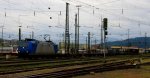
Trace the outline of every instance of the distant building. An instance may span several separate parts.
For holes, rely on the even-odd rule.
[[[110,50],[114,51],[113,52],[122,54],[127,53],[128,54],[129,53],[133,54],[131,53],[135,54],[134,53],[136,54],[137,53],[144,53],[145,49],[143,48],[139,48],[135,46],[130,47],[122,46],[111,46]]]

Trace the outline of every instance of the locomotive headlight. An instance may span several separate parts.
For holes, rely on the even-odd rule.
[[[23,48],[24,50],[24,47]]]

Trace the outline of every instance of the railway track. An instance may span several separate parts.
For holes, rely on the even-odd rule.
[[[118,62],[110,63],[103,64],[92,66],[85,67],[72,69],[59,71],[55,72],[48,73],[35,75],[24,77],[27,78],[69,78],[73,76],[81,75],[88,74],[91,72],[100,72],[112,70],[120,69],[135,68],[137,66],[131,63],[133,62],[131,61],[135,62],[136,61],[140,61],[137,59],[133,59],[135,60],[130,60],[132,61],[128,60]],[[131,64],[128,64],[129,63]]]
[[[10,61],[0,62],[0,67],[13,67],[20,66],[31,65],[40,64],[53,63],[66,62],[79,61],[87,61],[98,60],[100,59],[71,59],[69,60],[55,60],[57,61],[49,60],[31,60],[17,61]]]
[[[8,64],[21,63],[30,62],[34,62],[47,61],[53,61],[48,59],[46,60],[25,60],[21,59],[19,60],[2,60],[1,59],[0,64]],[[58,60],[61,61],[65,61],[63,60]]]
[[[40,59],[34,60],[28,60],[19,59],[15,60],[0,60],[0,64],[10,64],[21,63],[30,62],[34,62],[47,61],[55,61],[53,60],[62,61],[68,61],[68,59],[50,59],[38,60]],[[79,60],[80,62],[81,59],[84,60],[90,60],[99,59],[97,58],[87,58],[83,59],[84,58],[82,58],[77,59],[70,59],[70,61],[74,61]]]
[[[53,62],[50,62],[52,63],[48,62],[44,62],[46,63],[44,64],[51,63],[45,66],[41,66],[26,68],[20,68],[13,70],[15,69],[13,69],[9,71],[0,71],[0,75],[9,74],[17,73],[31,71],[36,70],[47,69],[61,67],[70,66],[77,65],[81,65],[93,63],[103,62],[100,60],[93,60],[83,61],[75,60],[78,62],[67,63],[73,60],[67,60],[63,61],[65,63],[60,64],[57,62],[59,61],[55,62],[57,61]],[[32,65],[37,65],[37,63],[33,63],[31,64],[23,64],[17,66]],[[3,64],[4,67],[10,66],[12,65],[8,65],[4,66]],[[115,61],[113,60],[106,60],[109,61]],[[57,63],[55,64],[53,66],[53,63]],[[14,67],[18,65],[16,65],[15,63]],[[42,64],[44,63],[39,63]]]

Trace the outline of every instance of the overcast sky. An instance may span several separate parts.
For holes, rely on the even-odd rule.
[[[69,7],[70,25],[71,41],[75,40],[74,39],[74,23],[75,15],[77,12],[77,5],[81,5],[80,10],[80,40],[85,43],[85,38],[87,37],[87,33],[90,32],[92,33],[92,38],[93,40],[97,39],[99,43],[100,39],[100,31],[101,19],[104,18],[108,18],[108,31],[109,35],[107,36],[109,41],[114,40],[119,40],[126,39],[128,38],[127,34],[129,28],[130,32],[130,38],[139,37],[144,36],[146,32],[148,37],[150,32],[149,30],[150,28],[150,19],[149,21],[150,15],[150,0],[0,0],[0,26],[4,26],[4,38],[9,38],[11,39],[18,38],[18,26],[22,26],[22,32],[23,38],[28,38],[32,31],[34,31],[35,35],[35,39],[36,38],[40,40],[45,40],[39,35],[49,34],[51,35],[51,39],[55,41],[59,41],[64,39],[63,38],[62,34],[64,33],[65,23],[65,14],[66,2],[70,3]],[[53,26],[49,28],[48,26]],[[52,17],[52,19],[49,18]],[[50,9],[47,8],[49,7]],[[61,15],[60,13],[61,10]]]

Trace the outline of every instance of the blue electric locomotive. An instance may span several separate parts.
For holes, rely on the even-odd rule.
[[[58,45],[57,45],[51,41],[40,41],[33,39],[26,39],[22,41],[19,41],[18,51],[18,55],[21,57],[32,56],[48,56],[57,54],[58,50]]]

